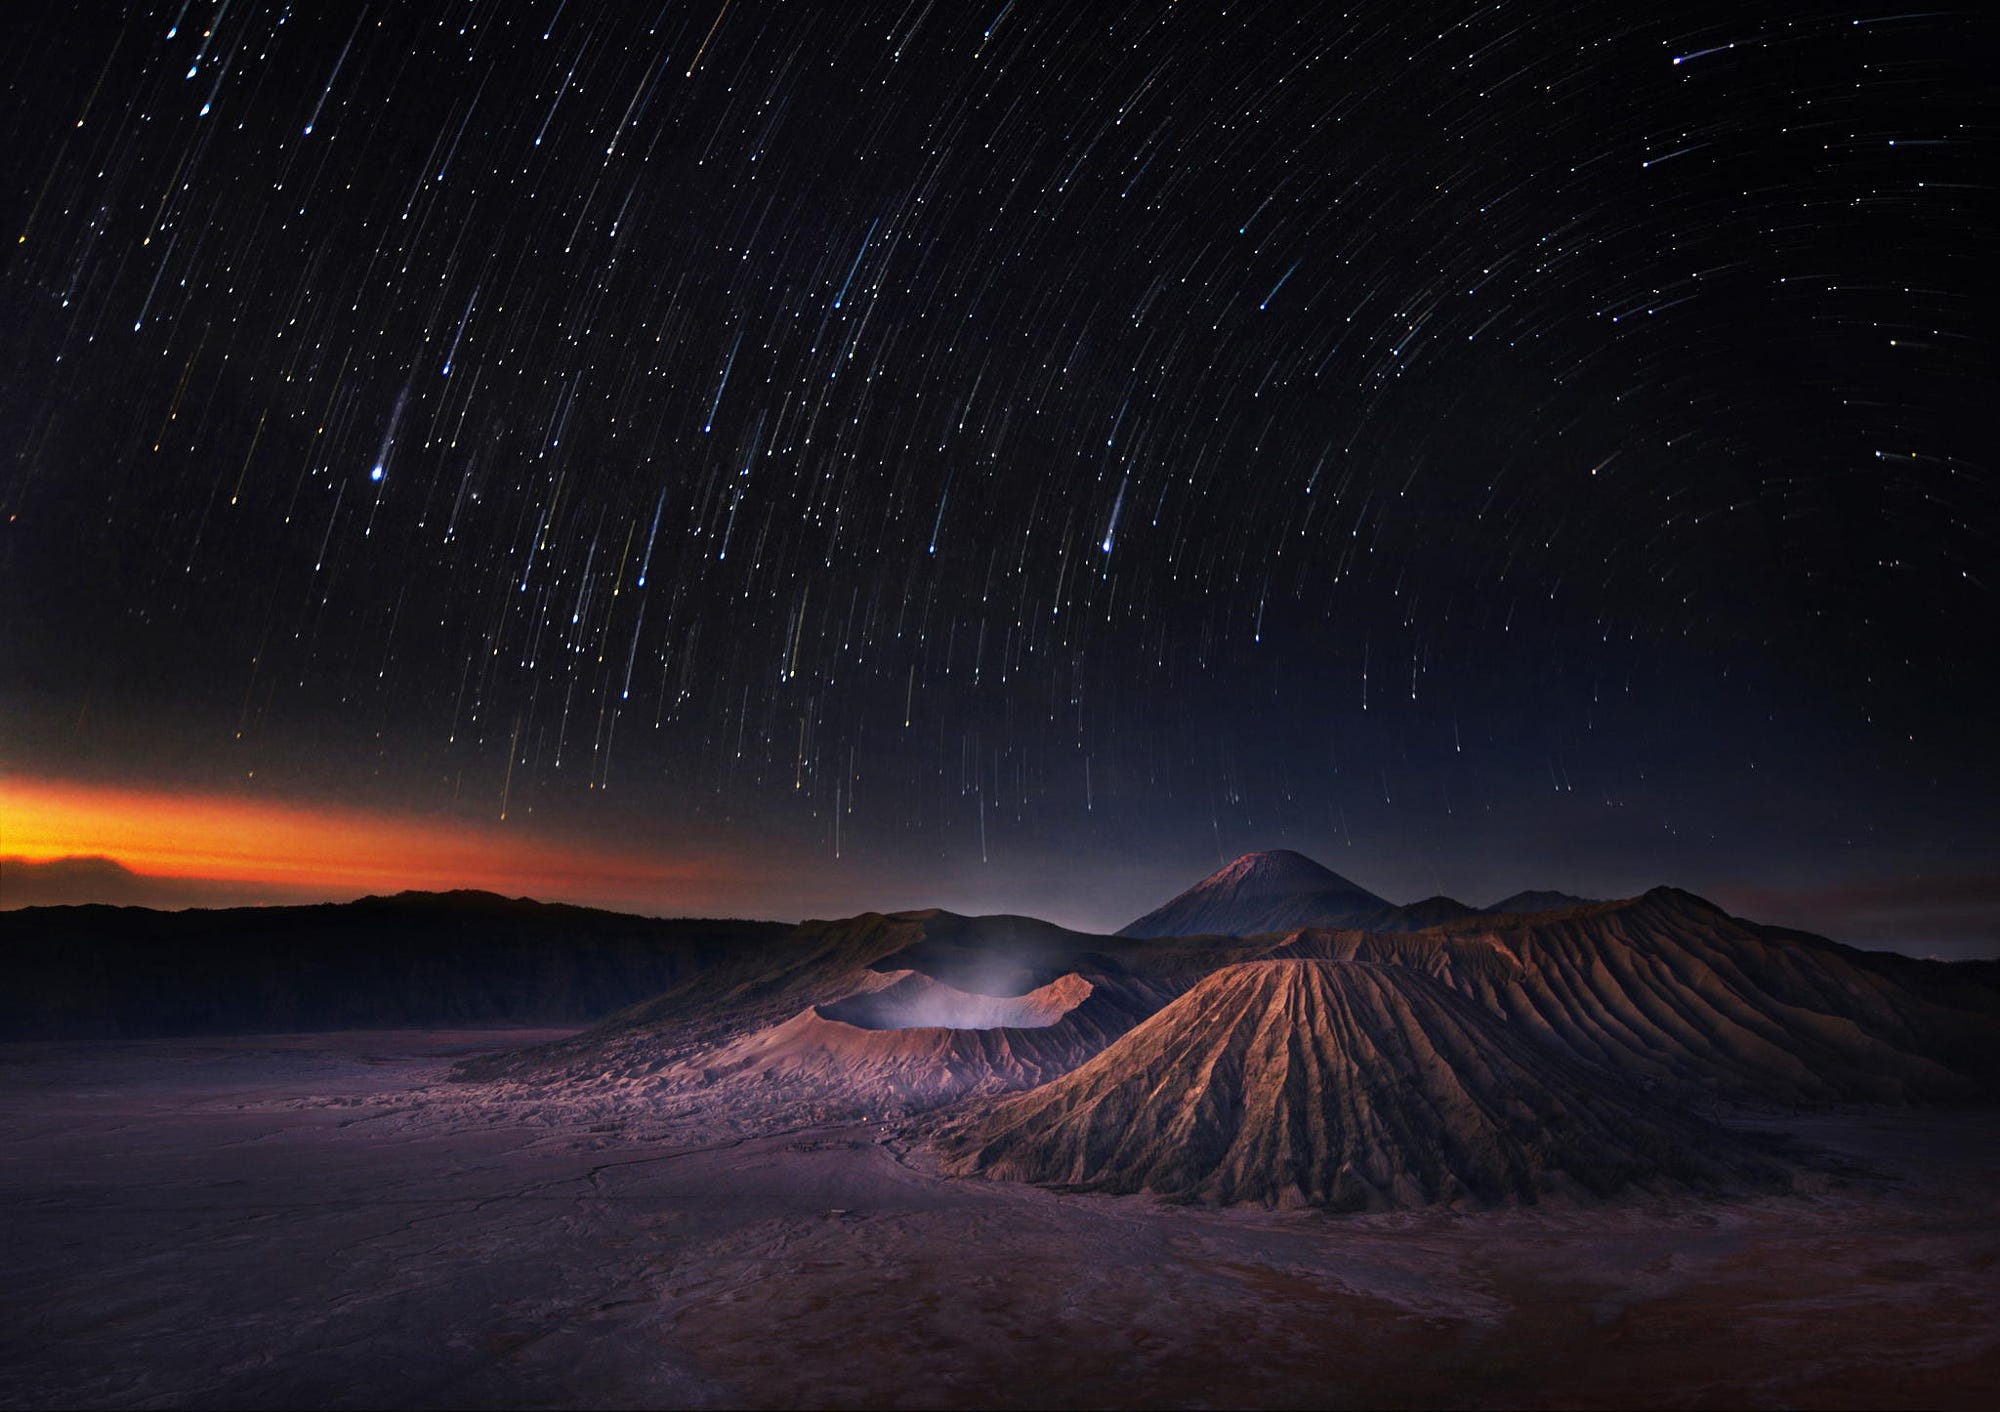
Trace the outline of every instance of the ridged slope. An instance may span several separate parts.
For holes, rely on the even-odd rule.
[[[1963,1005],[1940,1004],[1864,953],[1740,921],[1693,895],[1663,887],[1628,901],[1526,917],[1462,923],[1409,937],[1308,930],[1293,934],[1269,955],[1389,961],[1423,969],[1540,1044],[1642,1083],[1780,1103],[1867,1101],[1899,1103],[1975,1096],[1993,1072],[1996,1012],[1993,993],[1975,985],[1961,986]]]
[[[1539,1046],[1421,972],[1408,967],[1349,962],[1275,961],[1233,965],[1211,976],[1068,1076],[1000,1104],[942,1135],[947,1169],[1108,1192],[1140,1192],[1223,1203],[1326,1206],[1344,1210],[1531,1202],[1558,1193],[1606,1196],[1630,1187],[1648,1191],[1774,1184],[1779,1169],[1707,1128],[1646,1106],[1605,1077]]]

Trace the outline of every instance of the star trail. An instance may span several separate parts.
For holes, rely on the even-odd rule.
[[[174,3],[30,7],[7,18],[0,425],[7,770],[21,776],[310,802],[767,863],[771,891],[728,899],[742,913],[959,900],[1106,925],[1216,855],[1290,842],[1387,891],[1619,890],[1966,876],[2000,853],[1994,805],[1993,28],[1978,12],[1691,5],[850,3]]]

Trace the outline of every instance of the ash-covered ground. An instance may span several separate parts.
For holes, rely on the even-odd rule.
[[[1759,1119],[1825,1152],[1801,1192],[1724,1201],[1658,1200],[1583,1208],[1333,1216],[1185,1206],[941,1175],[920,1139],[875,1121],[769,1131],[687,1095],[645,1106],[563,1102],[531,1087],[444,1083],[454,1060],[555,1037],[551,1031],[396,1032],[0,1047],[0,1402],[12,1407],[349,1406],[1977,1406],[2000,1380],[2000,1124],[1993,1113],[1874,1109]]]

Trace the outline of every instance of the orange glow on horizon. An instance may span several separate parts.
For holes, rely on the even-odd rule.
[[[518,826],[484,826],[454,819],[423,820],[340,807],[249,800],[160,789],[121,789],[47,780],[0,779],[0,855],[35,862],[101,855],[145,876],[338,892],[477,889],[539,898],[675,908],[698,903],[740,881],[731,867],[717,861],[674,859],[559,842],[523,833]]]

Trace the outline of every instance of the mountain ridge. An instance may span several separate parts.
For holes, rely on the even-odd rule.
[[[1120,928],[1117,935],[1133,938],[1158,938],[1175,935],[1254,935],[1302,926],[1347,927],[1376,931],[1412,932],[1474,916],[1524,914],[1590,905],[1591,900],[1551,890],[1523,890],[1487,907],[1475,907],[1441,893],[1405,904],[1393,903],[1295,850],[1277,849],[1243,854],[1153,910]]]
[[[745,948],[756,949],[790,932],[786,924],[724,919],[659,919],[470,890],[368,896],[353,902],[170,910],[93,903],[10,909],[0,933],[0,1039],[112,1039],[468,1024],[586,1024],[674,985]]]

